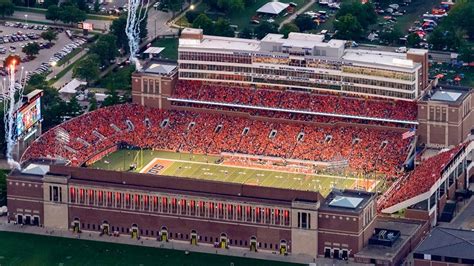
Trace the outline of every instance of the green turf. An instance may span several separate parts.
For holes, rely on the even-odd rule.
[[[0,265],[19,265],[23,266],[32,265],[121,265],[144,265],[177,266],[186,265],[190,266],[195,265],[218,266],[233,265],[237,266],[242,265],[253,265],[257,266],[270,265],[280,266],[287,265],[297,265],[288,263],[218,255],[199,253],[192,253],[185,255],[183,251],[171,250],[137,246],[64,238],[7,232],[0,232]]]
[[[161,54],[162,57],[165,58],[172,60],[177,60],[178,56],[178,39],[176,38],[170,38],[168,39],[158,39],[153,42],[152,46],[157,47],[163,47],[165,48]]]
[[[318,191],[323,195],[327,195],[333,186],[340,188],[352,188],[356,180],[352,178],[337,177],[325,175],[309,175],[276,171],[253,169],[219,165],[215,163],[219,158],[215,156],[195,155],[162,151],[156,151],[144,150],[144,152],[124,150],[120,150],[105,157],[101,160],[95,163],[92,167],[101,169],[122,171],[129,169],[132,163],[136,163],[139,171],[155,158],[178,160],[162,172],[163,175],[194,178],[234,183],[255,185],[280,188],[300,190]]]
[[[6,205],[7,201],[7,197],[6,199],[7,193],[7,189],[6,180],[7,175],[9,172],[9,170],[0,170],[0,207]],[[0,264],[1,266],[1,262]]]

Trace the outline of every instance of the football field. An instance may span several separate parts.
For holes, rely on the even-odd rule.
[[[151,174],[193,178],[217,181],[280,188],[300,190],[318,191],[325,197],[333,187],[341,188],[357,188],[366,187],[370,190],[375,187],[375,181],[371,180],[340,176],[297,173],[290,169],[286,170],[279,170],[263,169],[259,167],[249,167],[230,165],[226,164],[226,161],[217,163],[220,157],[214,156],[198,155],[165,151],[137,150],[121,150],[108,155],[91,166],[94,168],[123,171],[131,171]]]

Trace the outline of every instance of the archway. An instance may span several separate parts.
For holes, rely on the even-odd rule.
[[[79,233],[81,232],[80,227],[80,220],[78,218],[74,218],[74,220],[72,224],[73,233]]]
[[[284,255],[287,254],[287,241],[285,240],[281,240],[280,243],[280,250],[279,248],[280,254]]]
[[[17,216],[17,223],[19,224],[23,224],[23,215],[19,214]]]
[[[190,241],[191,245],[197,245],[198,241],[198,235],[196,231],[197,230],[191,230],[191,235],[190,233],[191,239]]]
[[[40,224],[39,216],[35,216],[37,215],[33,216],[33,225],[35,226],[39,226]]]
[[[101,231],[100,235],[105,235],[109,236],[110,234],[110,226],[108,222],[107,221],[103,221],[102,225],[101,226]]]
[[[131,229],[131,235],[132,239],[139,239],[139,234],[138,225],[136,224],[132,224]]]
[[[222,232],[220,236],[219,247],[222,248],[228,248],[228,239],[227,234],[223,233]]]
[[[24,224],[26,225],[30,225],[31,223],[31,216],[30,215],[26,215],[25,217]]]
[[[163,226],[162,225],[160,232],[160,241],[168,242],[168,231],[167,227]]]
[[[257,238],[254,236],[253,235],[250,239],[250,251],[257,252]]]

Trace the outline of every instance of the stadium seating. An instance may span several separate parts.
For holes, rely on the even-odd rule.
[[[382,201],[382,203],[379,207],[379,209],[384,209],[407,200],[420,194],[429,191],[432,186],[441,178],[441,174],[446,165],[450,162],[454,155],[460,151],[465,146],[469,143],[465,143],[457,146],[451,150],[443,152],[427,159],[418,166],[404,179],[396,185],[396,188],[390,191],[392,193],[387,193]]]
[[[179,81],[174,93],[173,97],[177,98],[207,101],[222,103],[244,104],[254,106],[280,108],[294,110],[309,111],[333,114],[348,115],[367,117],[412,121],[416,121],[417,115],[417,107],[415,102],[362,98],[355,98],[331,94],[325,94],[286,90],[287,91],[268,88],[234,87],[228,85],[202,84],[197,81]]]
[[[357,127],[322,127],[311,124],[275,123],[218,114],[158,110],[132,104],[125,104],[100,109],[70,120],[46,132],[29,147],[22,157],[22,161],[35,158],[60,157],[71,161],[72,165],[79,166],[89,160],[93,155],[113,146],[123,143],[134,146],[144,148],[207,154],[217,154],[224,152],[271,156],[296,159],[331,162],[347,161],[350,168],[362,173],[376,171],[391,177],[395,176],[399,167],[403,162],[410,139],[403,140],[400,132]],[[247,96],[243,95],[238,98],[243,99]]]

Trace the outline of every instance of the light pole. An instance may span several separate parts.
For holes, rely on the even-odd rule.
[[[28,14],[23,15],[25,16],[25,24],[27,24],[27,20]]]

